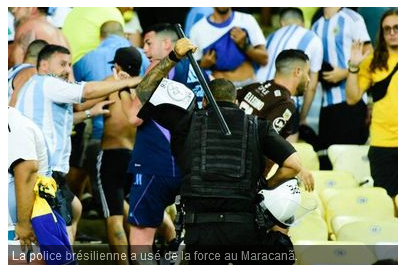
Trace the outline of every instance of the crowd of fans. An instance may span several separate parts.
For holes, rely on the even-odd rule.
[[[32,243],[62,245],[68,248],[76,241],[95,240],[97,235],[85,235],[77,228],[81,218],[105,218],[108,241],[114,253],[129,253],[128,245],[152,245],[156,232],[160,234],[171,248],[178,248],[174,223],[175,208],[174,202],[180,188],[179,170],[170,151],[168,131],[156,122],[145,122],[137,117],[147,96],[145,92],[137,95],[134,89],[152,68],[171,52],[178,38],[172,25],[181,22],[187,36],[198,48],[194,54],[207,80],[223,78],[232,82],[237,89],[240,108],[247,112],[272,120],[274,129],[289,141],[309,140],[320,157],[320,169],[332,169],[326,154],[328,147],[334,144],[370,144],[369,157],[374,185],[385,188],[391,197],[397,196],[397,173],[398,129],[397,116],[398,10],[386,8],[208,8],[169,8],[89,7],[66,8],[52,7],[9,7],[8,58],[9,133],[15,133],[20,139],[9,142],[9,185],[14,197],[9,204],[9,227],[15,227],[15,234],[22,245],[28,246]],[[58,186],[54,196],[59,233],[52,242],[44,240],[51,228],[28,223],[35,205],[34,188],[54,184],[35,181],[38,175],[53,178]],[[198,108],[202,109],[204,93],[192,67],[187,60],[182,60],[169,73],[168,78],[184,84],[194,92]],[[282,50],[301,50],[306,56],[297,76],[290,75],[285,65],[276,65],[275,61]],[[315,189],[311,173],[303,169],[299,176],[308,191]],[[279,87],[270,98],[257,98],[271,85]],[[263,106],[288,93],[284,101],[275,102],[275,110],[268,110]],[[312,127],[315,141],[300,132],[299,128]],[[389,79],[382,87],[389,91],[380,95],[378,82]],[[28,152],[18,153],[25,141]],[[127,260],[119,260],[118,264],[129,264]],[[280,113],[276,120],[271,111]],[[50,219],[49,226],[56,224]],[[33,194],[23,196],[21,192]]]

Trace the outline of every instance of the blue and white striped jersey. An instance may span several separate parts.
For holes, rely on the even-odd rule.
[[[16,105],[16,109],[35,122],[43,132],[50,155],[51,167],[53,171],[59,171],[67,174],[69,170],[69,159],[71,151],[71,143],[70,136],[72,131],[73,121],[73,103],[79,103],[82,101],[83,89],[86,83],[85,82],[77,83],[72,83],[51,75],[37,75],[31,77],[21,89]]]
[[[14,78],[24,69],[28,68],[32,68],[35,67],[35,66],[31,64],[23,63],[24,64],[19,64],[14,66],[9,69],[8,74],[8,99],[9,101],[14,90],[13,83]]]
[[[314,32],[297,25],[289,25],[279,29],[268,36],[266,44],[266,48],[269,60],[267,65],[259,68],[257,72],[257,77],[258,81],[263,82],[273,79],[276,71],[275,64],[276,58],[281,51],[289,49],[298,49],[304,51],[308,56],[310,60],[310,68],[312,72],[318,72],[321,68],[323,56],[323,49],[321,40]]]
[[[341,68],[346,69],[350,58],[350,53],[352,41],[357,40],[365,42],[370,42],[370,38],[364,21],[361,15],[350,9],[346,8],[342,8],[328,20],[322,17],[313,24],[312,29],[322,40],[324,52],[323,62]],[[346,101],[345,89],[346,85],[346,79],[341,82],[341,84],[323,92],[323,107],[341,103]]]

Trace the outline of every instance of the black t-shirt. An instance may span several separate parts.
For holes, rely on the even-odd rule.
[[[291,134],[295,133],[293,123],[297,121],[295,117],[296,107],[294,102],[291,98],[291,95],[288,89],[275,83],[271,80],[263,83],[254,83],[246,86],[237,92],[237,98],[239,103],[239,107],[244,110],[248,114],[252,114],[264,119],[269,120],[272,124],[273,128],[282,136],[285,138]]]

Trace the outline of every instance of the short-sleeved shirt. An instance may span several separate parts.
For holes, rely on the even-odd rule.
[[[69,159],[71,151],[71,142],[70,135],[72,131],[73,121],[73,103],[81,103],[82,99],[85,82],[77,83],[69,82],[57,77],[49,75],[40,75],[38,74],[31,77],[21,89],[16,105],[17,109],[36,124],[40,128],[44,135],[47,146],[49,150],[51,165],[53,171],[59,171],[67,174],[69,170]]]
[[[296,49],[301,50],[309,57],[310,63],[310,70],[313,72],[319,72],[321,68],[323,57],[323,49],[321,39],[312,31],[297,25],[289,25],[279,29],[268,36],[265,47],[267,51],[269,60],[267,66],[261,66],[257,71],[256,75],[258,81],[263,82],[273,79],[276,71],[275,64],[276,58],[281,51],[289,49]]]
[[[380,147],[398,147],[398,72],[396,72],[392,78],[386,93],[385,97],[378,101],[374,102],[370,129],[371,139],[370,145]],[[374,55],[371,54],[362,62],[358,76],[358,81],[359,87],[362,91],[366,91],[372,85],[386,78],[394,68],[398,61],[398,54],[390,54],[387,64],[388,66],[388,70],[382,69],[371,72],[369,67]]]
[[[204,54],[210,50],[215,50],[216,54],[216,63],[213,70],[226,71],[230,71],[235,69],[247,60],[246,56],[237,46],[230,36],[230,30],[234,27],[239,27],[245,30],[251,45],[254,46],[261,45],[265,45],[265,38],[260,27],[255,19],[252,15],[234,11],[229,19],[222,23],[215,23],[211,21],[210,16],[203,18],[194,25],[190,31],[190,38],[192,41],[198,48],[194,55],[195,60],[200,60]]]
[[[15,108],[9,107],[8,110],[8,155],[9,185],[9,212],[14,224],[16,221],[16,212],[15,189],[15,183],[13,175],[13,168],[19,161],[34,160],[38,162],[38,174],[45,176],[51,176],[50,162],[49,159],[48,152],[43,134],[36,124],[16,110]]]
[[[271,80],[263,83],[255,83],[244,87],[238,91],[237,97],[240,109],[242,109],[248,114],[252,114],[264,119],[269,120],[272,124],[273,129],[278,133],[285,138],[291,134],[294,133],[292,129],[295,117],[296,107],[294,102],[288,89],[275,83]]]
[[[323,62],[340,68],[347,69],[350,56],[351,45],[354,40],[359,40],[363,42],[370,42],[370,38],[364,21],[361,15],[350,9],[346,8],[342,8],[328,20],[322,17],[313,24],[312,29],[321,39],[323,44]],[[341,103],[346,102],[346,94],[345,90],[346,86],[346,78],[337,86],[335,86],[323,92],[323,102],[322,106],[325,107]]]

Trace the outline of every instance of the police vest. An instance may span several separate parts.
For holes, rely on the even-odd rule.
[[[220,109],[231,131],[232,136],[225,136],[221,131],[215,113],[211,110],[203,110],[194,112],[191,123],[190,132],[185,144],[186,152],[184,178],[181,195],[184,199],[189,198],[216,198],[253,200],[257,192],[257,183],[258,177],[262,174],[263,158],[260,148],[258,135],[257,118],[253,116],[246,115],[242,110],[234,108],[227,108],[221,107]]]

